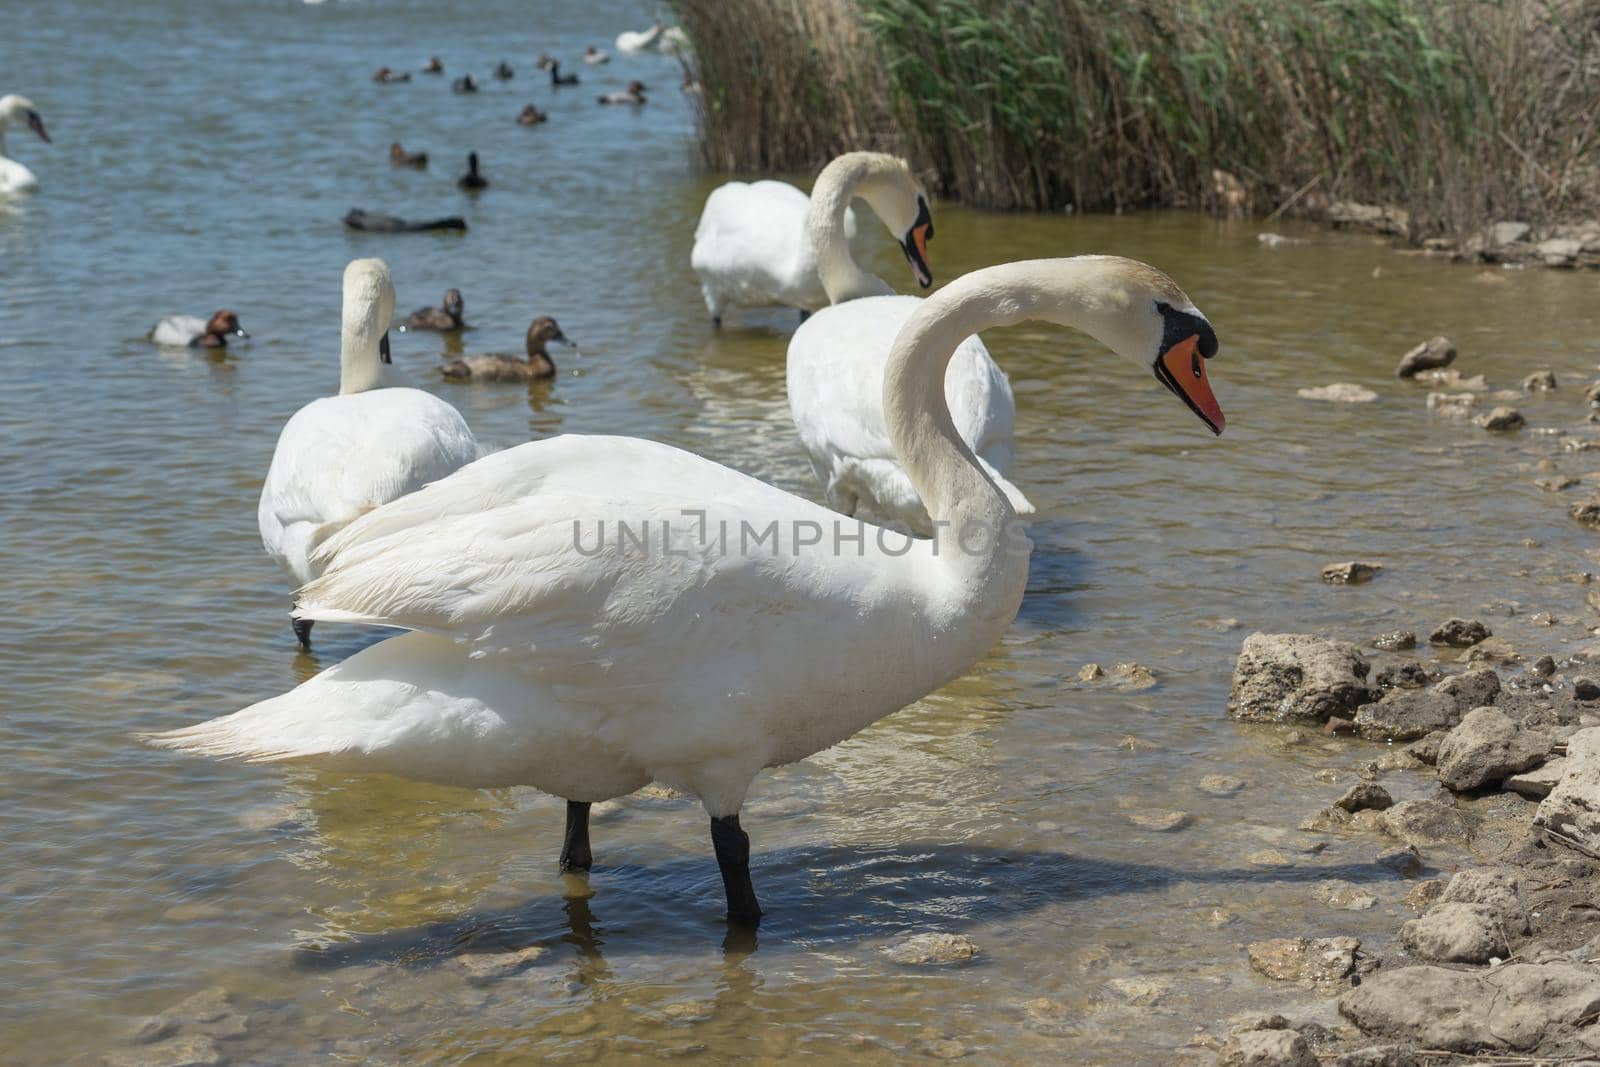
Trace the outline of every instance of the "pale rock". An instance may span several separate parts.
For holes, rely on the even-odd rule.
[[[1504,958],[1509,951],[1504,931],[1495,910],[1483,904],[1442,901],[1429,908],[1420,918],[1406,922],[1400,929],[1401,939],[1411,951],[1422,958],[1439,961],[1482,964],[1494,957]]]
[[[1324,386],[1301,388],[1296,391],[1299,398],[1339,403],[1370,403],[1378,399],[1378,394],[1369,388],[1353,383],[1335,383]]]
[[[1354,971],[1356,954],[1361,943],[1352,937],[1314,938],[1276,938],[1247,945],[1251,968],[1269,978],[1288,981],[1310,981],[1323,984],[1340,981]]]
[[[1246,721],[1320,723],[1332,715],[1344,715],[1376,697],[1365,681],[1371,667],[1353,645],[1305,634],[1266,634],[1257,632],[1245,639],[1236,665],[1228,706],[1230,717]]]
[[[909,935],[901,938],[882,949],[883,954],[896,963],[911,965],[946,964],[970,961],[978,954],[978,945],[967,935],[940,932]]]

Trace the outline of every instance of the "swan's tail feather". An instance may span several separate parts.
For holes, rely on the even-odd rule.
[[[1019,515],[1031,515],[1036,513],[1036,508],[1023,493],[991,464],[981,457],[975,457],[985,472],[1007,498],[1013,509]]]
[[[137,735],[139,740],[153,747],[221,760],[236,760],[253,763],[274,763],[333,754],[326,745],[311,744],[290,747],[269,743],[237,721],[244,713],[240,712],[170,731]]]

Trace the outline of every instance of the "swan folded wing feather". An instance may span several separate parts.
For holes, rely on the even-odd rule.
[[[806,193],[786,182],[764,180],[750,183],[730,182],[715,189],[708,197],[696,229],[690,264],[702,281],[736,303],[751,305],[773,302],[814,309],[827,305],[827,297],[817,273],[816,259],[805,224],[810,202]],[[846,239],[855,240],[858,232],[853,210],[847,210],[845,220]]]
[[[740,544],[742,521],[759,531],[774,523],[786,539],[796,521],[815,522],[821,530],[838,516],[775,487],[673,447],[640,439],[565,435],[507,449],[357,520],[323,545],[324,574],[301,589],[297,613],[308,619],[355,620],[449,635],[484,653],[536,651],[537,669],[550,680],[583,679],[585,670],[647,646],[656,659],[677,645],[703,655],[748,613],[794,613],[799,628],[806,612],[836,613],[879,578],[873,557],[792,551],[762,542]],[[625,542],[615,523],[647,531],[648,548]],[[672,556],[664,555],[662,530],[671,526]]]

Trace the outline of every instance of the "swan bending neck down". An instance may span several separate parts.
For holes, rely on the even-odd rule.
[[[474,787],[531,785],[568,799],[562,869],[589,868],[588,805],[660,781],[699,796],[708,814],[731,920],[754,924],[760,917],[739,810],[756,773],[825,749],[964,673],[1007,630],[1022,600],[1031,548],[1009,504],[953,429],[941,382],[957,343],[973,331],[1035,319],[1076,325],[1146,367],[1168,368],[1180,395],[1219,431],[1222,417],[1206,383],[1201,356],[1215,353],[1215,336],[1170,279],[1132,260],[1093,258],[1015,263],[969,273],[921,304],[894,342],[884,385],[890,435],[930,512],[960,536],[944,546],[844,520],[811,502],[679,449],[638,439],[567,436],[532,442],[496,454],[354,521],[317,550],[325,572],[302,589],[297,615],[309,619],[358,621],[416,630],[371,646],[289,692],[225,717],[150,738],[157,745],[223,758],[298,760]],[[603,519],[670,525],[668,551],[642,552],[590,525]],[[776,543],[741,544],[742,530],[770,525]],[[847,524],[849,544],[805,528],[839,532]]]
[[[24,124],[46,143],[52,142],[41,117],[32,101],[15,93],[0,97],[0,194],[7,193],[27,192],[37,188],[37,180],[33,173],[24,165],[6,157],[4,135],[7,128],[13,122]]]
[[[927,261],[927,243],[934,234],[926,194],[914,180],[904,159],[881,153],[853,152],[836,158],[824,168],[813,187],[807,219],[807,231],[817,259],[817,270],[831,305],[867,296],[892,295],[895,291],[884,280],[860,267],[852,256],[844,219],[852,197],[858,196],[867,201],[897,239],[920,287],[929,288],[933,280]]]

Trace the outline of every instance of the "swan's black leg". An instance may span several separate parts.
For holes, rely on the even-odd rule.
[[[591,803],[568,801],[566,807],[566,823],[564,840],[560,856],[560,872],[565,873],[576,871],[588,871],[593,863],[589,840],[588,823]]]
[[[740,827],[738,814],[711,818],[711,838],[724,882],[729,922],[753,927],[759,923],[762,913],[754,892],[749,869],[749,837]]]
[[[799,310],[799,320],[802,324],[811,317],[812,311],[803,308]]]
[[[291,617],[291,622],[294,633],[303,651],[311,651],[310,634],[314,620],[303,619]]]

